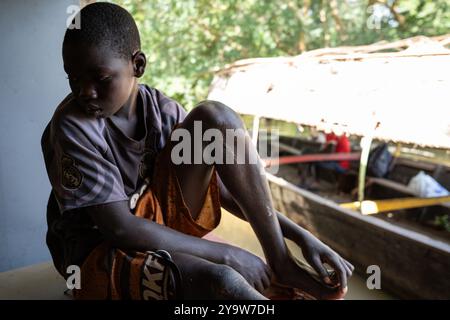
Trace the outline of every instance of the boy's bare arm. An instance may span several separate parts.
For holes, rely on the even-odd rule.
[[[342,258],[330,248],[321,242],[309,232],[298,225],[284,215],[277,211],[277,217],[284,237],[294,242],[301,247],[303,255],[310,264],[323,279],[325,283],[332,284],[327,271],[323,265],[323,262],[326,262],[332,266],[338,275],[342,288],[347,287],[347,278],[351,276],[354,268],[349,262]],[[230,193],[223,184],[219,178],[220,197],[223,208],[246,222],[246,218]]]
[[[218,178],[220,193],[220,199],[222,207],[237,217],[245,221],[247,221],[244,215],[241,210],[232,197],[230,193],[226,188],[220,179]],[[299,229],[305,233],[307,233],[307,231],[300,227],[292,221],[277,211],[277,217],[281,227],[284,237],[290,240],[295,241],[299,240],[297,232],[293,232],[297,229]]]
[[[269,276],[270,271],[267,265],[258,257],[247,251],[231,245],[210,241],[185,234],[143,218],[134,216],[129,210],[127,201],[122,201],[89,207],[82,209],[87,211],[106,239],[119,249],[127,250],[128,249],[142,252],[160,249],[166,250],[169,252],[181,252],[200,257],[215,263],[228,265],[243,275],[250,284],[261,283],[261,278]]]
[[[128,204],[125,200],[102,205],[92,206],[87,209],[94,222],[99,228],[103,235],[117,247],[124,250],[128,249],[140,251],[144,251],[162,249],[169,251],[178,251],[200,256],[216,263],[222,263],[228,253],[228,247],[220,243],[215,243],[184,234],[177,231],[142,218],[134,216],[128,209]]]

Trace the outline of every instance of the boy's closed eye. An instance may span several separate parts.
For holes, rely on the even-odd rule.
[[[102,82],[106,82],[112,80],[113,77],[110,75],[102,75],[97,77],[98,81]]]
[[[95,80],[99,82],[107,82],[111,80],[112,80],[113,76],[109,75],[100,75],[95,77]],[[65,77],[71,82],[75,83],[79,81],[79,79],[80,78],[68,75]]]

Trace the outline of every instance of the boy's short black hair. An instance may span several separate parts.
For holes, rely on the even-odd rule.
[[[131,59],[132,55],[136,50],[140,50],[140,38],[138,29],[134,20],[130,13],[122,7],[114,4],[102,2],[98,2],[86,6],[77,14],[80,15],[80,28],[67,29],[64,38],[63,45],[63,49],[66,44],[71,43],[82,43],[88,45],[103,46],[109,49],[120,57],[126,59]]]

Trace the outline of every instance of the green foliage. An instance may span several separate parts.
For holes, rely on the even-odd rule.
[[[449,216],[447,215],[441,215],[443,216],[439,216],[435,217],[435,219],[434,224],[439,227],[444,229],[449,232],[450,232],[450,225]]]
[[[297,55],[303,51],[324,47],[367,44],[382,40],[394,40],[416,35],[440,35],[450,31],[450,5],[448,0],[387,0],[381,1],[365,0],[184,0],[118,0],[112,1],[123,6],[133,14],[140,30],[144,51],[148,58],[148,67],[143,81],[162,90],[170,96],[178,100],[189,109],[207,96],[207,91],[215,70],[240,59],[258,57]]]

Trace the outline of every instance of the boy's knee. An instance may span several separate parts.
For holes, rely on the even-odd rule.
[[[195,120],[200,120],[204,122],[207,127],[222,128],[241,128],[243,125],[242,121],[239,116],[230,108],[221,102],[209,100],[206,100],[199,103],[191,112],[195,118]]]
[[[244,285],[245,280],[237,271],[230,267],[226,265],[216,265],[209,270],[208,275],[211,284],[212,294],[222,297],[233,297],[240,286]]]

